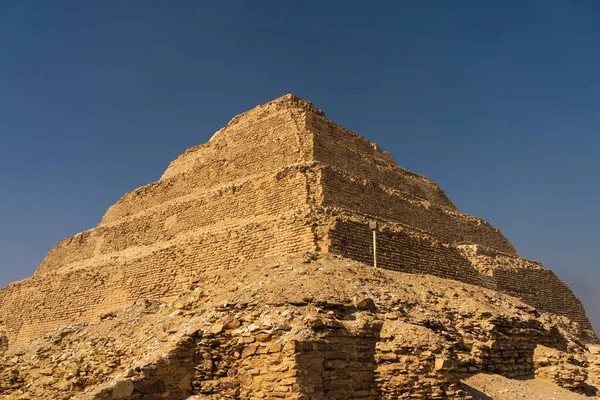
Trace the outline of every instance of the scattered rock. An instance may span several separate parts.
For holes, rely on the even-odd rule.
[[[125,398],[129,396],[133,393],[134,387],[133,383],[130,379],[126,379],[117,382],[114,386],[112,392],[112,399],[121,399]]]
[[[374,300],[370,298],[361,298],[359,299],[355,297],[354,300],[354,306],[359,310],[367,310],[372,311],[370,310],[375,310],[376,306]]]

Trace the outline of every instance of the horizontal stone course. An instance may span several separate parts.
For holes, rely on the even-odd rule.
[[[96,256],[125,250],[132,247],[153,245],[169,240],[188,231],[220,225],[241,225],[251,220],[277,215],[283,210],[301,209],[307,207],[307,181],[312,173],[301,166],[280,171],[273,175],[264,176],[258,179],[188,196],[180,201],[173,201],[138,213],[131,217],[100,226],[65,240],[52,250],[38,269],[37,273],[43,273],[71,263],[89,260]]]
[[[67,272],[48,273],[15,283],[0,291],[0,300],[3,315],[11,315],[16,317],[6,318],[9,344],[19,345],[50,330],[72,322],[94,322],[100,314],[115,310],[138,298],[161,299],[173,297],[189,285],[199,270],[226,268],[232,268],[242,261],[278,254],[314,250],[314,234],[309,220],[302,221],[303,217],[291,215],[285,218],[267,220],[262,223],[252,222],[235,229],[216,231],[199,231],[183,240],[149,252],[143,256],[124,257],[117,262],[108,260],[106,263],[80,267]],[[247,243],[254,243],[250,248]]]
[[[323,202],[325,206],[329,206],[387,221],[400,223],[404,225],[417,228],[446,243],[454,244],[463,243],[475,243],[511,254],[516,255],[514,248],[502,235],[499,231],[481,220],[458,213],[452,214],[435,204],[424,203],[416,197],[412,198],[406,196],[403,190],[394,189],[352,176],[346,175],[342,172],[329,167],[322,168]]]
[[[553,272],[543,268],[541,264],[496,252],[471,250],[474,246],[452,246],[442,242],[438,242],[421,234],[391,223],[387,223],[377,234],[378,267],[406,272],[429,274],[488,288],[509,294],[542,311],[563,315],[578,323],[593,336],[593,331],[581,303],[567,286]],[[330,233],[330,251],[366,263],[372,263],[372,234],[364,220],[340,219],[339,219]],[[482,270],[482,259],[487,260],[487,268]]]
[[[244,260],[295,252],[330,252],[367,263],[372,259],[371,234],[366,223],[373,218],[383,226],[378,235],[379,266],[407,272],[435,275],[497,290],[517,297],[541,310],[565,316],[580,324],[583,338],[595,338],[580,302],[556,276],[538,264],[520,258],[508,240],[496,229],[482,220],[461,213],[438,186],[427,178],[399,167],[389,154],[364,138],[330,121],[310,103],[292,96],[286,96],[236,117],[206,144],[189,150],[172,162],[159,181],[130,192],[109,209],[97,227],[63,240],[46,257],[32,278],[12,284],[0,291],[0,324],[3,347],[21,344],[49,330],[68,323],[95,321],[98,316],[139,298],[163,299],[173,297],[200,271],[235,267]]]

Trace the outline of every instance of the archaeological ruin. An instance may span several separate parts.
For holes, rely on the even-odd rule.
[[[50,251],[33,276],[0,290],[0,394],[7,398],[106,399],[286,398],[295,399],[473,399],[462,378],[482,371],[511,378],[538,377],[574,392],[593,391],[600,364],[596,337],[580,302],[566,284],[539,263],[521,257],[500,231],[481,219],[460,212],[432,180],[398,166],[391,155],[363,137],[327,119],[324,113],[309,102],[290,94],[236,116],[205,144],[189,149],[170,163],[160,180],[126,194],[108,210],[97,227],[64,239]],[[377,269],[372,268],[373,250],[369,221],[377,221]]]

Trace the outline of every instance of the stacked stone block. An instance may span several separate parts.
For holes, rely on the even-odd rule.
[[[31,278],[12,284],[0,291],[0,318],[5,326],[7,346],[20,345],[49,330],[68,323],[96,321],[100,314],[115,310],[137,298],[168,299],[180,292],[203,270],[235,268],[242,262],[278,254],[301,252],[328,252],[369,263],[372,257],[371,234],[367,227],[368,220],[380,221],[378,257],[382,268],[435,275],[497,290],[519,298],[541,310],[563,315],[580,324],[582,338],[592,342],[595,338],[581,304],[564,283],[540,265],[520,258],[512,245],[498,230],[478,218],[461,213],[438,186],[427,178],[399,167],[390,155],[361,136],[330,121],[310,103],[289,94],[235,117],[227,126],[216,133],[208,143],[188,150],[172,162],[159,181],[128,193],[109,209],[97,227],[63,240],[51,251]]]

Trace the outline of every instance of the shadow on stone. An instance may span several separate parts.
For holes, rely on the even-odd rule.
[[[296,356],[296,363],[298,370],[298,383],[303,394],[311,397],[333,399],[361,398],[368,399],[380,399],[381,395],[375,383],[375,372],[377,365],[375,361],[376,346],[379,339],[380,326],[366,326],[357,333],[348,331],[344,329],[333,331],[325,337],[317,340],[298,342],[298,352]]]
[[[493,398],[478,390],[462,382],[461,387],[461,388],[466,392],[473,397],[473,400],[493,400]]]

